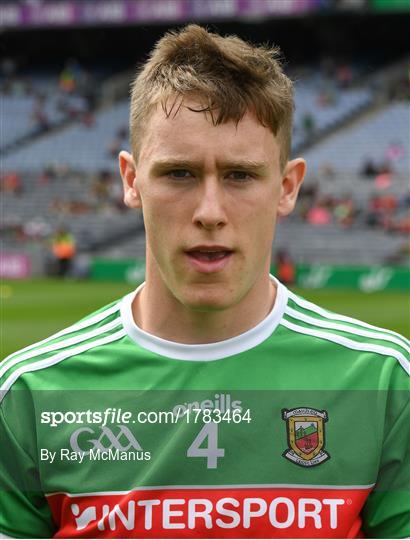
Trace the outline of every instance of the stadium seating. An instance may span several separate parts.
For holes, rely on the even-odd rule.
[[[128,210],[125,206],[120,209],[110,200],[99,202],[91,191],[89,176],[68,176],[52,180],[44,184],[38,184],[36,179],[32,176],[25,176],[21,195],[3,194],[3,234],[9,223],[14,227],[38,220],[45,222],[51,232],[61,226],[68,228],[75,236],[79,249],[87,250],[104,243],[108,244],[112,240],[141,228],[142,218],[141,214]],[[12,236],[11,241],[7,241],[8,234],[4,234],[3,247],[16,242]],[[77,210],[70,209],[70,206],[82,204]]]
[[[362,167],[365,160],[370,159],[380,165],[388,160],[387,152],[391,144],[399,144],[402,151],[392,165],[394,170],[402,173],[410,171],[410,135],[409,131],[410,113],[410,106],[408,102],[392,103],[370,114],[367,118],[335,135],[331,136],[325,141],[312,148],[305,153],[305,157],[312,171],[318,171],[323,164],[330,165],[334,170],[356,172]]]
[[[85,111],[86,105],[84,98],[76,93],[69,95],[59,91],[56,78],[49,76],[30,77],[30,83],[18,85],[16,89],[9,92],[3,88],[0,94],[3,124],[8,129],[2,129],[1,141],[0,145],[3,150],[22,140],[59,125],[73,117],[74,113],[78,114]]]
[[[28,146],[14,152],[4,158],[3,165],[4,169],[17,169],[21,171],[41,171],[47,165],[67,165],[73,170],[91,173],[101,169],[117,170],[117,159],[110,155],[109,148],[110,144],[116,137],[117,131],[128,124],[129,107],[128,102],[124,101],[96,114],[90,125],[78,122],[56,133],[45,136]],[[124,147],[129,146],[124,139]]]
[[[304,143],[309,142],[309,138],[319,135],[330,128],[337,126],[340,122],[345,120],[370,105],[373,99],[372,93],[369,88],[365,88],[357,89],[355,88],[343,90],[334,88],[333,86],[329,89],[324,79],[316,76],[311,79],[298,82],[295,85],[295,109],[293,143],[293,147],[297,148]],[[309,131],[303,124],[308,114],[314,123]],[[330,102],[322,101],[321,96],[325,99],[327,95]]]

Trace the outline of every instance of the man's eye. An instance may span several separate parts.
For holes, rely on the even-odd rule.
[[[251,175],[248,173],[244,171],[233,171],[229,173],[229,178],[230,178],[237,181],[247,181],[251,179]]]
[[[169,177],[181,179],[188,178],[192,175],[191,174],[189,171],[182,169],[175,169],[177,170],[173,170],[167,173]]]

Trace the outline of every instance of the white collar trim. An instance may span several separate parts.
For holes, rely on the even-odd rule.
[[[288,291],[284,285],[271,275],[271,279],[277,284],[277,294],[273,308],[265,318],[253,328],[237,336],[218,342],[203,344],[184,344],[163,339],[147,332],[138,327],[133,319],[132,308],[132,303],[134,299],[146,283],[144,281],[137,289],[122,299],[120,308],[122,323],[130,339],[143,348],[160,355],[173,359],[189,361],[209,361],[218,360],[244,352],[255,347],[267,339],[275,330],[282,318],[288,299]]]

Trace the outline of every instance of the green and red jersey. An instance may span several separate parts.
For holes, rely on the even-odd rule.
[[[130,307],[136,291],[47,339],[11,355],[0,364],[1,396],[0,438],[2,446],[0,532],[9,537],[104,538],[295,538],[380,537],[401,538],[410,536],[410,413],[409,342],[398,334],[323,309],[290,292],[280,282],[273,311],[259,324],[245,333],[222,342],[199,345],[188,345],[163,340],[136,327]]]

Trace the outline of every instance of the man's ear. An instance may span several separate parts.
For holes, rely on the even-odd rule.
[[[119,166],[123,184],[124,196],[124,203],[130,208],[141,208],[142,206],[140,194],[136,184],[136,168],[134,160],[131,154],[125,151],[121,151],[119,155]]]
[[[285,216],[291,213],[295,206],[298,194],[306,172],[306,163],[304,159],[300,158],[296,158],[288,162],[283,173],[281,189],[281,193],[278,206],[278,215]]]

